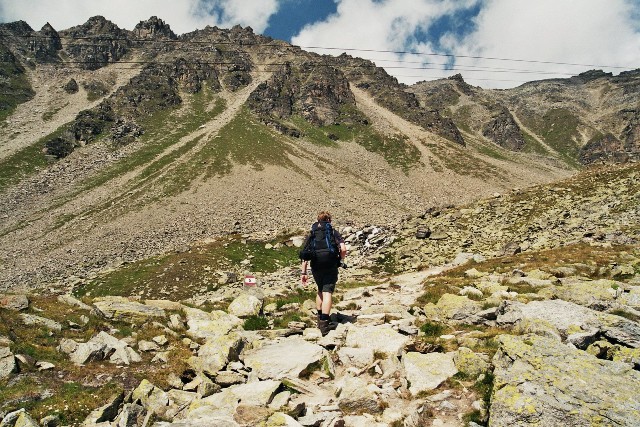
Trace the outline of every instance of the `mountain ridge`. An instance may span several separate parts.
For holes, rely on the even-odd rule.
[[[93,17],[85,24],[57,32],[48,25],[37,33],[24,23],[0,24],[0,34],[35,89],[32,100],[16,104],[0,132],[0,189],[6,196],[0,208],[0,240],[5,245],[0,272],[1,282],[42,284],[110,265],[118,260],[131,261],[185,246],[201,238],[268,229],[272,233],[305,225],[317,210],[329,207],[342,221],[356,223],[391,223],[434,206],[465,203],[494,193],[568,177],[580,166],[580,143],[591,140],[596,160],[633,161],[637,139],[633,100],[638,86],[635,71],[616,77],[594,72],[578,78],[571,86],[610,84],[607,94],[608,107],[603,132],[569,110],[576,104],[568,98],[567,107],[546,109],[545,89],[532,89],[542,101],[532,105],[519,104],[517,92],[484,90],[470,86],[460,76],[407,87],[369,61],[344,55],[333,57],[317,55],[238,26],[228,30],[211,27],[178,36],[159,18],[141,21],[133,31],[123,30],[101,17]]]

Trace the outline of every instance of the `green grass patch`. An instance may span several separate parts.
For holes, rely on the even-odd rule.
[[[39,170],[46,167],[51,161],[44,155],[45,143],[46,141],[61,135],[67,130],[69,125],[67,123],[45,137],[41,138],[36,142],[19,150],[5,159],[0,160],[0,193],[5,191],[11,186],[16,184],[21,180],[36,173]]]
[[[489,157],[499,160],[507,161],[509,158],[501,152],[498,148],[489,146],[489,145],[480,144],[476,147],[478,152]]]
[[[304,288],[296,288],[295,292],[283,297],[278,298],[273,300],[269,300],[268,303],[275,303],[278,309],[280,309],[284,306],[292,303],[296,303],[301,304],[307,300],[311,300],[315,301],[317,295],[317,291]]]
[[[194,293],[218,288],[218,270],[233,271],[248,269],[259,272],[272,272],[281,268],[298,264],[297,249],[282,244],[285,237],[277,238],[270,242],[275,248],[265,249],[266,242],[244,241],[238,236],[232,236],[209,244],[193,248],[185,252],[169,254],[150,258],[126,265],[105,275],[77,288],[74,293],[79,296],[91,295],[92,297],[111,295],[130,296],[139,294],[147,298],[163,297],[179,300],[190,298]],[[239,264],[248,258],[250,265]]]
[[[243,329],[249,331],[260,330],[264,330],[269,328],[268,320],[263,316],[251,316],[246,318],[243,324]]]
[[[541,155],[550,155],[549,151],[533,136],[529,133],[521,129],[521,132],[525,141],[525,144],[523,148],[523,152]]]
[[[420,326],[420,331],[422,331],[426,336],[431,337],[438,337],[442,335],[447,328],[445,325],[438,323],[431,322],[427,322]]]

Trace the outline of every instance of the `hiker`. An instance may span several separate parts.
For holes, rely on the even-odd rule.
[[[337,323],[330,322],[330,312],[332,304],[332,297],[338,278],[338,266],[345,266],[344,262],[347,252],[344,240],[338,231],[331,226],[331,213],[322,210],[317,217],[317,222],[312,225],[311,232],[307,238],[301,252],[302,265],[301,270],[301,282],[304,287],[308,280],[307,266],[310,260],[312,274],[317,286],[316,306],[317,310],[317,324],[323,336],[337,327]]]

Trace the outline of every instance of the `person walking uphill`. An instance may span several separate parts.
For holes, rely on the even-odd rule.
[[[337,324],[330,322],[330,312],[332,305],[332,296],[338,280],[338,267],[344,264],[344,259],[347,253],[346,246],[340,233],[331,226],[331,213],[322,210],[317,217],[317,222],[312,225],[310,233],[306,240],[300,255],[302,260],[301,271],[301,285],[306,285],[308,278],[308,265],[310,261],[312,275],[317,286],[316,304],[318,317],[317,325],[324,337],[331,330],[336,328]]]

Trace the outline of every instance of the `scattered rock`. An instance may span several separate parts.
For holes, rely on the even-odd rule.
[[[29,306],[29,301],[26,295],[14,294],[0,294],[0,308],[6,309],[14,311],[19,311],[26,310]]]

